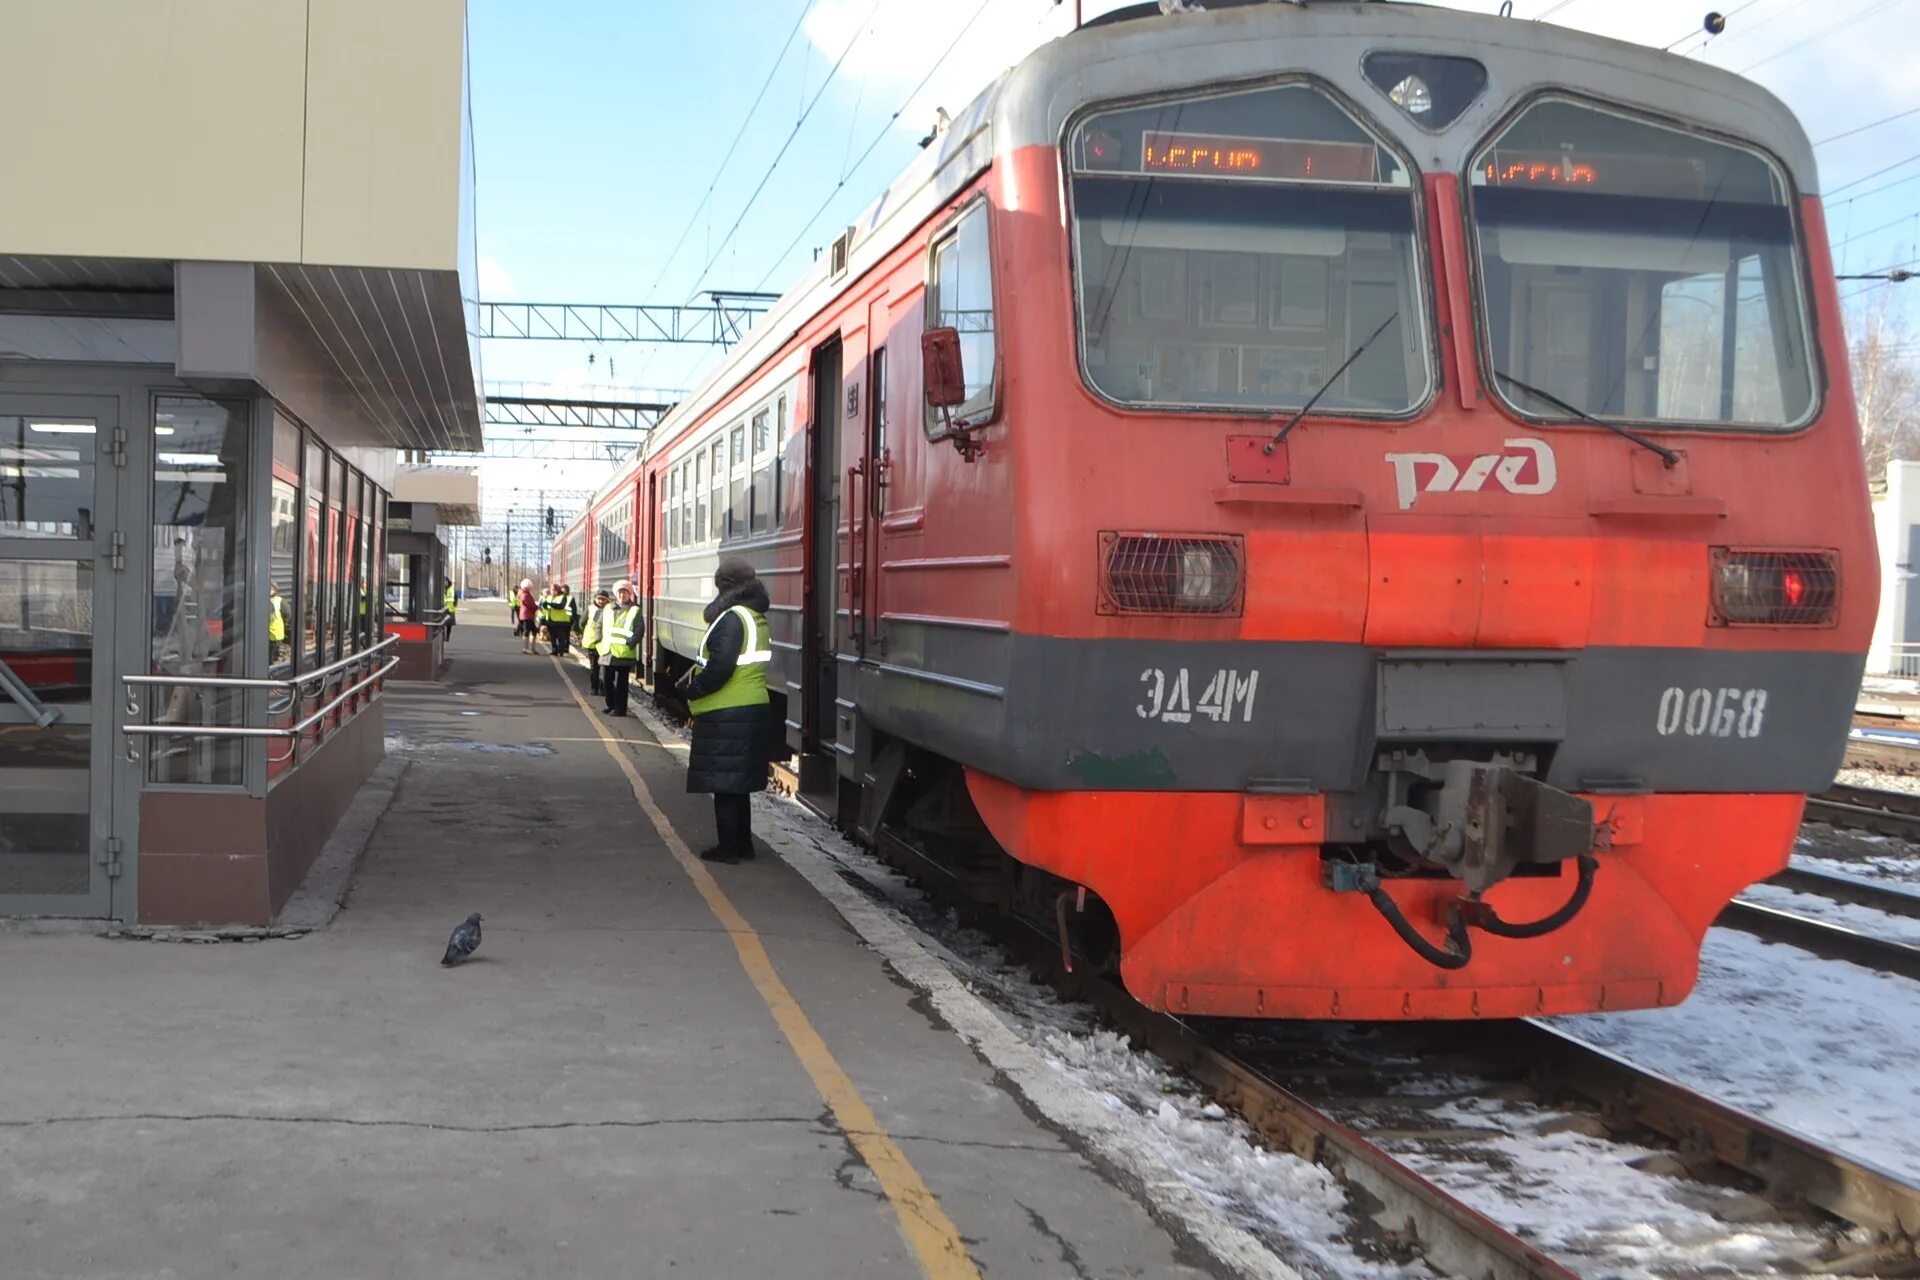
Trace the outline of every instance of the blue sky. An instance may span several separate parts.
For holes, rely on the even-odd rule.
[[[910,160],[938,105],[955,112],[997,72],[1071,25],[1072,0],[545,0],[469,0],[482,295],[494,301],[681,302],[697,288],[780,288]],[[1920,105],[1920,61],[1911,56],[1920,0],[1718,0],[1729,28],[1702,50],[1703,60],[1749,75],[1786,99],[1816,141]],[[1828,217],[1847,270],[1868,271],[1920,256],[1920,113],[1818,148],[1827,191],[1909,157],[1914,161],[1834,196]],[[712,352],[695,348],[489,342],[483,355],[488,380],[551,382],[598,395],[692,386]],[[1704,0],[1515,0],[1516,14],[1650,44],[1692,50]],[[1894,297],[1910,312],[1920,300],[1919,282],[1863,290],[1859,303]],[[768,89],[703,207],[702,200],[763,82]],[[1451,7],[1492,13],[1499,0],[1442,0]],[[829,207],[789,255],[782,253],[825,200]],[[1114,6],[1113,0],[1084,0],[1088,17]],[[553,465],[553,484],[565,487],[574,470]],[[880,143],[860,168],[847,170],[877,137]],[[821,93],[830,66],[846,59]]]

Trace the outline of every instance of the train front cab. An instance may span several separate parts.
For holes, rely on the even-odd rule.
[[[973,804],[1009,854],[1095,896],[1119,928],[1124,981],[1145,1004],[1200,1015],[1363,1018],[1497,1017],[1673,1004],[1693,988],[1704,931],[1730,896],[1785,864],[1804,803],[1838,768],[1872,619],[1876,564],[1833,280],[1808,143],[1785,109],[1754,85],[1624,45],[1454,14],[1395,12],[1403,31],[1337,6],[1270,20],[1247,11],[1167,22],[1162,39],[1113,46],[1080,70],[1081,105],[1033,107],[996,173],[996,283],[1021,282],[1001,336],[1019,580],[1000,755],[966,773]]]

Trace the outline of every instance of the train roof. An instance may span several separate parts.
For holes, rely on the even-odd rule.
[[[1392,126],[1397,120],[1361,71],[1361,58],[1375,51],[1413,51],[1475,58],[1488,68],[1489,84],[1477,100],[1441,131],[1402,129],[1397,134],[1426,172],[1462,172],[1469,154],[1518,102],[1544,90],[1581,88],[1657,116],[1667,116],[1757,145],[1775,156],[1803,195],[1819,190],[1813,147],[1791,111],[1768,90],[1733,73],[1648,47],[1544,23],[1385,0],[1298,3],[1270,0],[1207,11],[1140,14],[1140,7],[1093,22],[1043,45],[987,86],[848,229],[844,271],[823,254],[684,400],[650,434],[647,444],[607,482],[602,494],[698,420],[793,339],[802,325],[999,156],[1024,146],[1056,144],[1070,117],[1087,103],[1147,95],[1205,84],[1258,81],[1303,64],[1300,43],[1312,41],[1310,71]],[[775,371],[778,379],[794,376],[798,368]]]

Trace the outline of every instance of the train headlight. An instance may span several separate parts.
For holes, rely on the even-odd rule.
[[[1752,550],[1712,547],[1712,626],[1832,626],[1836,620],[1839,595],[1838,557],[1830,551]]]
[[[1110,614],[1238,614],[1242,608],[1244,545],[1239,537],[1129,533],[1101,534],[1102,561],[1099,612]]]

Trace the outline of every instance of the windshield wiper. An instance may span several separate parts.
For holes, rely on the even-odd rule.
[[[1264,453],[1270,456],[1322,397],[1399,315],[1397,311],[1390,315],[1365,339],[1361,342],[1291,418],[1280,428],[1272,440],[1264,446]]]
[[[1681,455],[1649,438],[1619,424],[1602,419],[1571,404],[1548,392],[1524,382],[1496,369],[1493,374],[1500,381],[1536,397],[1584,422],[1603,428],[1657,454],[1663,461],[1665,467],[1671,469],[1679,463]]]

